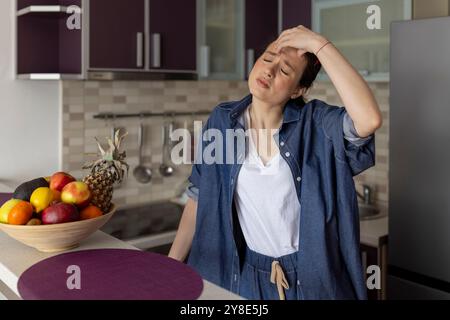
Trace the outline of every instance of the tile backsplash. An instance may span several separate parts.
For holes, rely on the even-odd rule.
[[[89,172],[81,169],[83,164],[96,158],[97,148],[94,136],[106,143],[105,137],[110,137],[113,126],[125,128],[130,134],[125,138],[123,146],[127,153],[127,160],[130,166],[130,171],[127,178],[114,192],[114,202],[120,206],[127,205],[136,205],[144,203],[169,199],[179,195],[184,189],[191,169],[190,165],[177,166],[175,174],[170,177],[161,177],[158,169],[162,160],[162,126],[164,122],[175,121],[175,127],[184,127],[196,120],[206,120],[207,116],[195,115],[195,111],[210,111],[220,102],[242,99],[248,92],[247,82],[243,81],[62,81],[63,124],[62,128],[63,136],[62,159],[63,169],[80,179]],[[374,187],[375,194],[374,198],[381,207],[387,208],[388,192],[388,139],[389,83],[369,83],[383,114],[383,127],[378,130],[376,136],[376,166],[355,177],[357,188],[361,192],[361,184],[367,184]],[[133,170],[138,163],[138,128],[141,120],[145,128],[143,163],[152,169],[154,175],[150,184],[139,184],[133,176]],[[94,115],[103,112],[126,113],[155,112],[187,112],[193,112],[193,115],[173,118],[169,117],[134,118],[116,119],[94,119]],[[316,82],[308,95],[309,99],[320,99],[330,104],[342,106],[342,103],[333,85],[329,82]]]

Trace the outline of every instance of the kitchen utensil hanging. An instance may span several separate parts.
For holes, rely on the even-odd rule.
[[[173,118],[169,126],[164,120],[163,124],[162,129],[162,162],[159,169],[160,173],[163,177],[168,177],[174,174],[174,169],[167,160],[167,146],[170,150],[170,146],[168,146],[168,140],[170,139],[170,129],[173,128]]]
[[[146,184],[150,182],[152,178],[152,172],[151,168],[147,167],[148,166],[143,165],[143,144],[145,131],[144,129],[144,125],[141,116],[141,119],[138,131],[138,141],[139,155],[139,159],[138,166],[134,169],[133,174],[137,181],[143,184]]]

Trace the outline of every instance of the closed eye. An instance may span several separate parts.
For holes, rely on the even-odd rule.
[[[289,74],[282,69],[282,68],[280,68],[280,72],[287,76]],[[263,61],[271,63],[269,62],[273,62],[271,60],[263,59]]]

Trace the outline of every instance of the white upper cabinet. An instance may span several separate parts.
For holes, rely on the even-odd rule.
[[[392,21],[405,20],[410,20],[412,13],[411,0],[380,0],[376,1],[360,0],[312,0],[312,26],[313,30],[323,35],[330,40],[368,81],[389,81],[389,45],[390,25]],[[318,78],[326,79],[326,74],[322,71]]]

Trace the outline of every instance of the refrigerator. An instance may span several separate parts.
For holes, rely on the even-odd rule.
[[[450,17],[394,22],[391,25],[390,44],[390,56],[389,181],[389,231],[388,282],[387,295],[388,299],[450,299]]]

